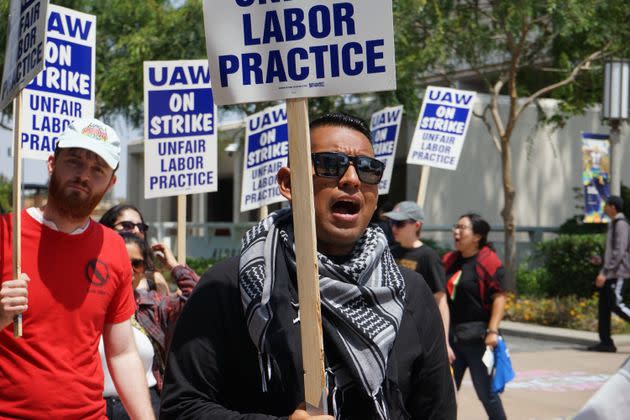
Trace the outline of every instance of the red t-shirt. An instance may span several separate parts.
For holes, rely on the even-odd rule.
[[[114,232],[91,220],[85,232],[75,235],[58,232],[42,224],[23,211],[22,216],[22,271],[31,278],[28,288],[28,309],[23,315],[23,338],[14,339],[11,325],[0,332],[0,418],[105,419],[105,407],[103,399],[103,374],[98,351],[98,343],[105,324],[122,322],[130,318],[135,311],[130,264],[123,240]],[[12,279],[12,215],[2,215],[0,219],[0,280]]]

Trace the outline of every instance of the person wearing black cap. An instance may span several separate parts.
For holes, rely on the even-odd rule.
[[[604,207],[605,212],[611,220],[608,228],[604,260],[604,264],[594,283],[599,288],[598,321],[598,327],[600,342],[587,348],[591,351],[610,352],[616,352],[616,348],[611,337],[611,311],[630,323],[630,309],[623,302],[623,294],[624,280],[630,277],[630,254],[629,250],[630,228],[629,223],[622,212],[623,204],[622,198],[618,196],[609,196]]]
[[[398,264],[421,274],[431,290],[440,311],[444,328],[448,355],[450,364],[454,361],[455,355],[449,344],[448,339],[450,318],[445,286],[446,282],[444,269],[439,256],[435,250],[422,242],[420,238],[424,219],[424,213],[421,207],[413,201],[404,201],[397,204],[392,211],[382,214],[389,220],[395,240],[399,244],[393,246],[391,252]]]

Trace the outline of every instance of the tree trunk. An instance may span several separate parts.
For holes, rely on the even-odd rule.
[[[512,159],[509,138],[503,137],[501,143],[501,153],[503,185],[504,206],[501,213],[504,223],[504,232],[505,250],[504,264],[506,273],[506,285],[508,290],[515,291],[516,287],[515,275],[516,271],[516,247],[514,210],[515,192],[512,180]]]

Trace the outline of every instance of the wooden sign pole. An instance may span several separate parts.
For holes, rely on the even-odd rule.
[[[259,219],[262,220],[268,217],[268,206],[266,205],[264,205],[260,207],[259,212]]]
[[[423,209],[426,199],[426,193],[428,184],[428,180],[430,172],[431,167],[426,165],[422,165],[421,172],[419,188],[417,198],[417,204]]]
[[[187,207],[186,195],[178,195],[177,200],[177,254],[178,262],[183,265],[186,263],[186,219]]]
[[[21,118],[22,91],[21,90],[13,101],[14,113],[14,125],[13,166],[14,170],[13,183],[13,239],[12,243],[13,269],[14,278],[17,279],[21,276],[21,191],[22,177],[22,159],[20,139],[21,130],[21,126],[20,122]],[[21,337],[23,333],[22,326],[22,314],[19,314],[14,317],[13,326],[15,339]]]
[[[309,414],[326,412],[326,391],[319,282],[316,241],[311,151],[307,99],[287,99],[287,108],[289,143],[289,159],[291,163],[291,199],[293,213],[297,267],[298,274],[299,310],[304,378],[305,400]]]

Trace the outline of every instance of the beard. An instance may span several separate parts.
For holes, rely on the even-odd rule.
[[[90,187],[85,183],[75,179],[68,182],[63,186],[53,170],[49,184],[49,190],[48,205],[52,205],[60,214],[73,220],[81,220],[89,217],[100,201],[106,192],[106,190],[94,193]],[[79,191],[72,189],[68,189],[67,186],[72,184],[80,186],[88,191],[87,196]]]

